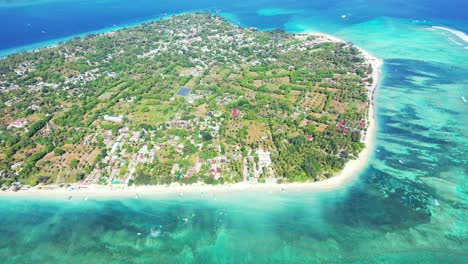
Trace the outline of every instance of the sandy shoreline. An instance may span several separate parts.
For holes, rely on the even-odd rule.
[[[381,68],[383,61],[374,57],[366,51],[358,47],[363,54],[367,62],[372,65],[374,82],[369,89],[369,99],[371,103],[368,111],[369,122],[365,142],[366,146],[361,152],[356,160],[352,160],[346,163],[344,169],[329,179],[318,182],[304,183],[272,184],[257,184],[243,183],[219,185],[182,185],[174,184],[170,186],[146,186],[116,187],[110,188],[106,186],[98,185],[91,185],[85,186],[78,184],[74,184],[74,190],[64,188],[48,190],[44,189],[32,188],[28,190],[21,190],[17,192],[0,192],[0,196],[15,196],[24,197],[47,196],[63,197],[67,198],[74,197],[133,197],[137,198],[141,195],[159,195],[176,194],[174,195],[210,193],[254,191],[286,192],[297,191],[329,191],[337,189],[357,179],[361,170],[365,168],[368,162],[374,146],[376,133],[376,123],[375,114],[374,93],[380,81]],[[306,32],[309,34],[323,37],[335,42],[344,42],[343,40],[326,34],[311,32]]]

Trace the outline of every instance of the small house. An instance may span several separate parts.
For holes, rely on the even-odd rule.
[[[9,125],[8,128],[23,128],[28,122],[28,120],[24,118],[23,118],[16,120]]]
[[[22,187],[22,183],[20,182],[13,182],[11,185],[12,190],[16,192],[17,191],[19,191]]]
[[[237,108],[233,108],[231,114],[232,117],[237,118],[239,114],[239,109]]]
[[[104,115],[104,120],[117,123],[121,123],[123,120],[123,116],[121,115]]]
[[[360,125],[362,128],[366,127],[366,121],[364,120],[362,120],[360,124]]]

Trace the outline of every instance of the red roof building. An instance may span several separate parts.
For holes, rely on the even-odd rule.
[[[239,109],[237,108],[233,108],[232,112],[231,113],[232,116],[236,118],[238,117],[239,113]]]
[[[341,130],[341,127],[342,129],[345,125],[346,120],[345,119],[341,119],[343,120],[339,120],[341,121],[337,124],[336,129],[337,130]]]

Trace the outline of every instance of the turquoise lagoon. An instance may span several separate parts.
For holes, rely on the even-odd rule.
[[[203,1],[189,4],[179,0],[169,4],[158,4],[143,0],[138,8],[129,1],[99,1],[95,8],[107,7],[116,11],[111,15],[104,11],[93,29],[86,17],[99,12],[88,6],[89,1],[45,1],[22,1],[14,6],[0,5],[0,25],[11,25],[10,29],[0,28],[0,34],[6,39],[1,46],[3,51],[43,41],[53,42],[58,38],[68,37],[105,28],[158,17],[162,14],[198,10],[217,12],[238,24],[266,29],[279,27],[292,32],[317,31],[332,34],[356,44],[385,60],[381,82],[376,95],[378,129],[376,146],[368,166],[361,172],[357,181],[338,190],[323,192],[300,192],[293,190],[254,193],[250,192],[159,196],[142,196],[135,198],[54,198],[0,198],[0,258],[3,263],[468,263],[468,183],[467,179],[468,119],[468,106],[460,97],[468,98],[468,43],[453,33],[432,26],[445,26],[463,32],[468,32],[467,4],[463,1],[380,1],[371,5],[369,1],[315,1],[311,4],[292,1],[240,1],[233,3]],[[49,27],[51,36],[29,35],[19,31],[28,20]],[[84,25],[60,30],[51,25],[56,20],[67,21],[67,12],[85,21]],[[40,18],[55,10],[66,11],[44,23]],[[127,5],[129,12],[120,11]],[[13,19],[20,16],[21,23]]]

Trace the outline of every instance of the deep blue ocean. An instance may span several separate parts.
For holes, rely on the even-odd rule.
[[[63,197],[41,199],[0,197],[0,263],[468,263],[468,104],[461,99],[468,96],[468,1],[398,0],[367,1],[363,0],[274,1],[270,0],[246,1],[207,0],[197,1],[103,0],[99,1],[77,0],[0,0],[0,56],[54,44],[77,35],[111,30],[182,12],[205,11],[217,13],[239,25],[264,29],[280,28],[293,32],[316,31],[332,34],[352,42],[384,60],[383,73],[376,97],[378,131],[376,146],[368,166],[360,174],[358,180],[339,190],[324,192],[279,192],[205,194],[180,197],[176,194],[163,197],[113,198],[67,199]],[[431,26],[441,26],[447,29],[436,29]]]
[[[382,0],[378,1],[358,0],[350,0],[346,1],[332,0],[327,1],[321,0],[309,1],[287,0],[280,1],[268,0],[247,1],[205,0],[190,1],[184,0],[159,1],[145,0],[128,1],[124,0],[103,0],[97,1],[83,0],[0,0],[0,50],[10,49],[46,41],[54,40],[88,32],[101,30],[105,28],[130,25],[170,14],[191,11],[207,11],[229,13],[237,23],[248,26],[253,26],[264,29],[277,28],[283,28],[294,19],[300,18],[313,23],[307,26],[331,33],[353,25],[379,18],[386,17],[424,21],[430,24],[443,25],[464,31],[468,31],[468,1],[460,0],[439,1],[429,0]],[[272,9],[273,13],[265,16],[259,15],[258,10]],[[340,16],[346,15],[345,20]]]

